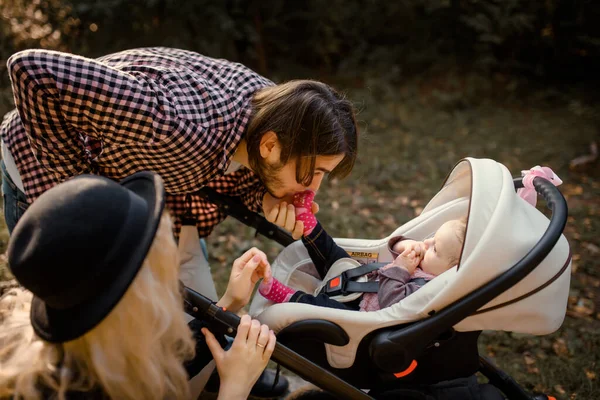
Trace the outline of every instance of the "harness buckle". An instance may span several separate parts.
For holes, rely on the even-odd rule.
[[[343,273],[329,280],[326,285],[322,288],[321,292],[329,296],[345,295],[347,294],[346,289],[348,280],[346,272]]]

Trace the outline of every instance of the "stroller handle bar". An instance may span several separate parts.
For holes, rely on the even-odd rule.
[[[473,314],[496,297],[522,280],[542,262],[554,247],[561,235],[566,223],[568,212],[566,201],[561,193],[552,183],[545,179],[536,177],[533,182],[536,192],[544,198],[547,206],[552,212],[550,222],[545,232],[533,248],[517,263],[492,281],[486,284],[434,314],[429,318],[416,322],[403,328],[382,332],[377,339],[371,343],[372,356],[376,364],[384,370],[398,368],[398,358],[402,357],[407,365],[418,356],[442,334],[465,318]],[[523,187],[521,179],[514,179],[515,189]]]
[[[340,398],[355,400],[374,400],[367,394],[302,356],[280,343],[276,344],[271,358],[304,379],[308,380]],[[235,336],[240,320],[239,316],[218,306],[210,299],[187,287],[183,286],[184,300],[184,309],[186,313],[208,323],[212,331],[223,332],[230,336]]]

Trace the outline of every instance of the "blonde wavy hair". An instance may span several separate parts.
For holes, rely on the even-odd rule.
[[[35,335],[29,319],[31,293],[21,289],[14,289],[0,298],[0,398],[11,397],[27,399],[40,399],[52,392],[59,399],[65,399],[69,391],[85,392],[99,390],[112,399],[174,399],[189,398],[188,378],[183,365],[184,360],[192,358],[194,353],[194,341],[184,318],[182,297],[179,289],[178,272],[179,261],[177,247],[173,237],[171,219],[165,211],[162,216],[156,236],[142,267],[124,296],[108,316],[96,327],[84,335],[72,341],[56,344],[45,342]]]

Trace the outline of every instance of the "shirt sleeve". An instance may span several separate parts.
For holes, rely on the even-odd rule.
[[[413,282],[409,282],[411,277],[406,269],[398,267],[393,267],[378,271],[379,279],[379,285],[378,298],[381,309],[391,306],[418,290],[420,286]]]
[[[398,257],[400,254],[393,249],[394,245],[401,241],[408,240],[414,240],[403,236],[397,236],[390,238],[388,242],[388,249],[392,255],[394,259]]]
[[[161,109],[160,104],[161,93],[156,93],[156,89],[143,80],[94,60],[64,53],[42,50],[28,50],[14,54],[8,61],[8,69],[10,74],[16,106],[36,157],[43,166],[64,178],[89,171],[85,151],[85,137],[99,139],[109,144],[125,145],[132,141],[151,142],[157,130],[164,129],[169,122],[165,116],[153,112]]]
[[[230,135],[224,135],[234,127],[217,124],[223,117],[227,93],[212,86],[198,74],[188,78],[184,71],[155,69],[148,67],[118,69],[103,62],[66,53],[43,50],[27,50],[15,54],[7,61],[15,99],[15,103],[34,155],[43,168],[55,174],[59,180],[82,173],[95,172],[92,161],[103,153],[102,148],[110,148],[113,166],[112,178],[123,179],[124,175],[148,168],[162,175],[167,188],[187,189],[179,180],[190,181],[185,166],[196,165],[193,185],[197,187],[207,183],[215,177]],[[194,103],[195,120],[181,111],[181,99]],[[116,167],[118,153],[132,165]],[[137,158],[131,156],[131,149],[138,149],[140,153]],[[214,124],[206,124],[209,118]]]

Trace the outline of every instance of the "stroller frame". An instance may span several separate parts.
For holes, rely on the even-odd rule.
[[[451,327],[475,312],[493,299],[525,278],[551,251],[563,232],[568,214],[567,204],[561,192],[550,182],[537,176],[533,182],[536,192],[544,198],[547,206],[551,211],[551,218],[547,229],[534,247],[516,264],[501,275],[426,319],[409,324],[394,326],[377,331],[370,341],[377,344],[369,347],[370,358],[382,370],[392,372],[397,369],[399,358],[408,370],[427,347],[439,347],[450,331],[451,337],[466,335],[474,336],[475,344],[480,332],[455,332]],[[304,379],[341,398],[350,399],[373,399],[369,395],[323,367],[309,360],[278,341],[271,358]],[[295,242],[291,235],[269,222],[262,216],[249,210],[238,200],[221,194],[213,189],[206,187],[197,192],[220,207],[222,211],[251,227],[256,228],[257,232],[285,246]],[[185,292],[185,309],[188,314],[206,321],[213,327],[234,336],[240,318],[235,314],[217,307],[212,300],[186,287]],[[474,373],[480,372],[488,379],[490,384],[501,391],[511,400],[541,400],[554,398],[541,394],[530,394],[511,377],[486,358],[480,355]],[[336,324],[322,320],[302,321],[312,326],[321,325],[329,332],[324,338],[334,341],[344,337],[345,332]],[[514,178],[515,189],[523,187],[521,178]],[[390,390],[395,388],[403,386],[391,386]]]

